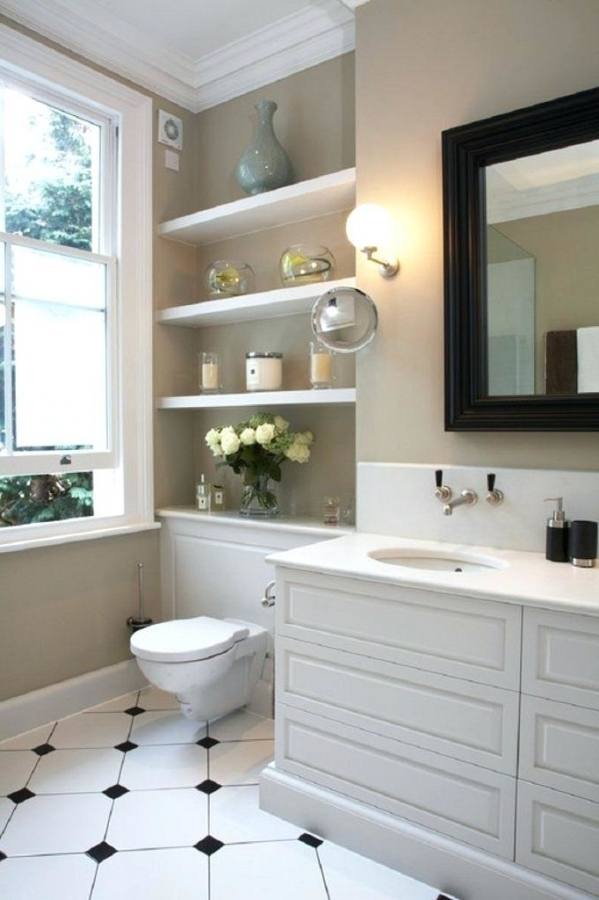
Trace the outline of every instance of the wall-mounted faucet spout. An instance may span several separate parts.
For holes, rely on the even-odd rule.
[[[443,506],[443,514],[446,516],[451,516],[454,508],[464,505],[472,506],[476,504],[478,500],[478,496],[476,492],[470,489],[465,489],[461,492],[460,496],[452,499]]]

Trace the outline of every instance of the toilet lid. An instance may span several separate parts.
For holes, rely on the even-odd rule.
[[[131,650],[138,657],[151,661],[180,662],[205,659],[226,652],[237,642],[248,636],[250,630],[241,624],[202,616],[186,619],[180,619],[154,625],[136,632],[131,638]]]

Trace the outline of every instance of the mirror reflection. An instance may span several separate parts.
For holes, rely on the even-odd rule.
[[[486,222],[486,323],[488,396],[578,394],[599,392],[599,141],[592,141],[492,165],[485,168]]]

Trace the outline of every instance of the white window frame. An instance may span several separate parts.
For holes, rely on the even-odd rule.
[[[152,394],[152,248],[153,232],[152,181],[152,102],[150,98],[4,25],[0,25],[0,79],[39,85],[41,99],[50,95],[69,112],[80,105],[84,111],[96,110],[100,119],[113,121],[119,126],[117,188],[107,187],[116,197],[116,226],[115,247],[106,246],[105,237],[99,247],[105,256],[116,256],[118,264],[114,326],[117,330],[115,358],[110,377],[115,396],[112,430],[112,459],[105,459],[111,470],[94,469],[103,479],[102,470],[123,499],[119,513],[53,522],[0,528],[0,551],[24,548],[157,527],[154,521],[153,497]],[[86,471],[85,451],[69,453],[73,461],[68,467],[51,465],[44,472]],[[10,235],[9,240],[15,243],[23,241],[42,250],[43,243]],[[0,476],[17,473],[5,470],[0,458]],[[52,252],[60,252],[58,245],[50,244]],[[51,454],[55,462],[61,454]]]

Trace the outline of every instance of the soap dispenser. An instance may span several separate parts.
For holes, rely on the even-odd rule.
[[[569,527],[570,523],[566,520],[563,508],[563,497],[557,497],[555,498],[546,498],[545,502],[555,502],[557,506],[552,515],[547,521],[546,534],[546,558],[551,561],[558,562],[567,562],[569,558],[568,550],[569,540]]]

